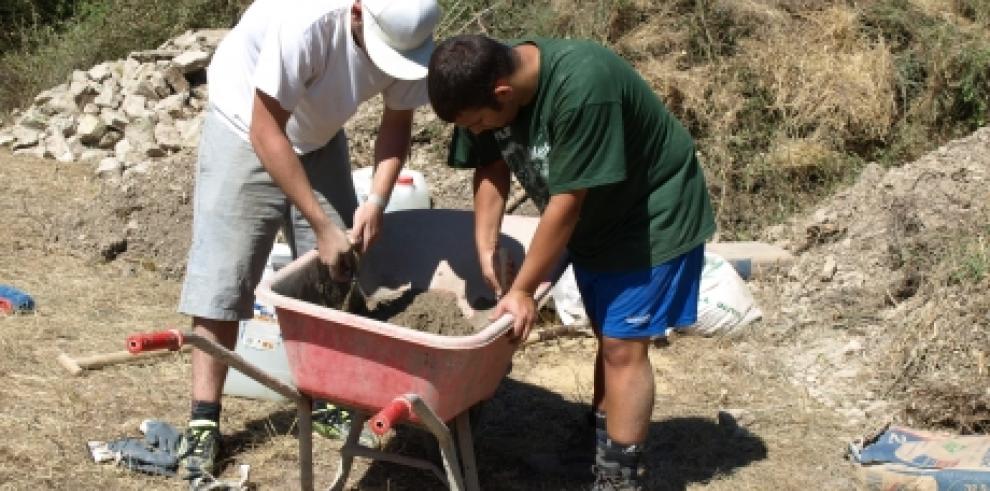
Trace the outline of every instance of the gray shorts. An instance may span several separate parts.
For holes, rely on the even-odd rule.
[[[192,241],[178,311],[184,314],[215,320],[239,320],[253,317],[254,289],[259,282],[279,228],[283,225],[293,254],[297,256],[315,247],[315,236],[309,224],[294,207],[261,164],[250,143],[241,139],[221,120],[221,116],[211,109],[206,115],[199,145],[195,191]],[[320,203],[337,225],[349,228],[357,205],[350,167],[346,136],[342,130],[323,147],[300,157]]]

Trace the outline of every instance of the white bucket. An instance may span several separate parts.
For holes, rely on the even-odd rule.
[[[430,190],[422,173],[414,170],[402,169],[400,173],[384,212],[389,212],[410,209],[423,209],[431,207]],[[365,202],[371,189],[373,174],[373,167],[364,167],[351,172],[358,204]]]

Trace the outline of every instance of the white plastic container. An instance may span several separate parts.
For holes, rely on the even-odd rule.
[[[279,326],[275,322],[258,319],[252,319],[240,322],[235,352],[271,376],[290,385],[295,385],[290,370]],[[285,397],[244,375],[232,367],[228,372],[223,393],[229,395],[257,399],[264,399],[278,401],[286,401]]]
[[[404,168],[400,173],[388,203],[384,211],[386,213],[394,211],[410,209],[423,209],[431,207],[430,190],[425,178],[421,172]],[[365,202],[371,189],[373,173],[373,167],[364,167],[351,172],[358,204]]]
[[[292,261],[292,255],[291,250],[288,244],[276,242],[273,246],[273,248],[269,256],[266,266],[274,271],[277,271]]]

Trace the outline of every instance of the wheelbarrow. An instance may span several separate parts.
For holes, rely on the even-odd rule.
[[[133,354],[156,349],[177,349],[187,343],[222,361],[296,403],[298,413],[300,488],[313,489],[311,422],[312,400],[320,399],[351,410],[354,420],[340,452],[338,471],[329,489],[340,490],[345,486],[355,457],[376,459],[431,471],[453,491],[480,489],[468,410],[492,396],[507,372],[516,346],[507,337],[513,319],[507,314],[468,336],[444,336],[423,332],[326,307],[303,299],[305,289],[319,277],[321,265],[314,250],[281,269],[256,289],[259,300],[274,305],[294,384],[283,383],[223,346],[197,335],[174,330],[129,336],[128,348]],[[381,236],[364,257],[358,280],[360,289],[371,297],[390,298],[410,289],[454,292],[463,315],[474,318],[495,301],[481,276],[473,241],[473,213],[459,210],[410,210],[386,214]],[[443,469],[427,460],[374,449],[358,443],[365,422],[379,436],[400,422],[422,426],[438,439]],[[499,246],[519,265],[539,220],[531,217],[505,216]],[[553,281],[546,281],[533,296],[538,301],[544,299]]]

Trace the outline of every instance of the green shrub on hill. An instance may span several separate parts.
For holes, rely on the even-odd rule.
[[[156,47],[167,39],[188,29],[211,27],[230,27],[248,0],[66,0],[51,9],[43,9],[36,6],[46,3],[40,0],[18,0],[14,6],[19,14],[6,27],[13,30],[5,39],[9,48],[0,54],[0,112],[27,105],[39,91],[64,82],[73,69],[86,69],[100,62],[124,57],[131,51]]]
[[[874,0],[852,4],[842,0],[755,0],[741,3],[727,0],[546,0],[534,3],[505,0],[439,0],[446,11],[438,34],[441,38],[464,32],[480,32],[504,39],[530,35],[591,38],[612,46],[635,65],[697,138],[716,201],[724,239],[751,237],[764,226],[798,211],[853,177],[865,162],[878,161],[889,165],[909,161],[942,143],[987,124],[990,117],[990,4],[985,0]],[[250,0],[9,0],[0,7],[0,114],[28,104],[36,93],[66,80],[71,71],[125,56],[129,51],[152,48],[188,28],[231,27]]]

